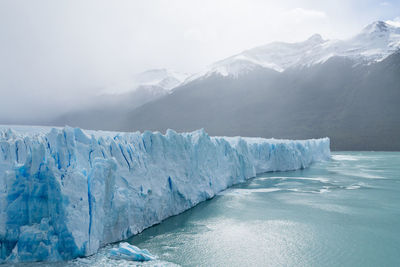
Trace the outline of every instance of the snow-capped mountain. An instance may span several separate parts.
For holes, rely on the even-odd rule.
[[[133,78],[126,82],[117,84],[110,88],[106,88],[100,95],[96,96],[85,106],[80,109],[73,110],[65,112],[57,117],[49,123],[40,123],[42,124],[79,126],[90,129],[103,129],[112,130],[118,127],[121,123],[119,120],[132,110],[142,105],[155,100],[171,93],[173,89],[180,85],[187,76],[187,74],[165,69],[153,69],[134,75]]]
[[[346,40],[325,40],[317,34],[302,42],[296,43],[277,42],[254,48],[215,63],[209,68],[188,78],[167,70],[151,70],[132,77],[136,84],[141,84],[135,90],[125,94],[113,95],[95,101],[95,107],[67,114],[48,124],[77,126],[88,129],[132,131],[141,130],[156,130],[163,131],[169,128],[181,131],[189,131],[203,127],[213,135],[233,136],[237,135],[302,139],[317,137],[330,136],[334,148],[340,150],[387,150],[400,149],[399,137],[400,133],[400,110],[398,106],[400,99],[400,43],[400,26],[379,21],[370,24],[353,37]]]
[[[296,43],[274,42],[266,45],[243,51],[243,52],[212,64],[209,68],[191,77],[190,81],[198,78],[215,74],[219,74],[223,76],[237,76],[248,72],[258,68],[269,68],[274,70],[280,72],[292,67],[310,66],[310,65],[322,63],[335,56],[341,56],[355,59],[361,63],[368,63],[382,60],[400,48],[400,27],[381,21],[377,21],[367,26],[358,34],[347,40],[324,40],[319,34],[315,34],[305,41]]]
[[[148,70],[144,72],[134,75],[133,83],[136,87],[145,86],[158,86],[164,89],[169,91],[178,86],[188,77],[188,74],[175,71],[167,69],[151,69],[153,70]]]
[[[369,63],[383,60],[388,56],[400,48],[400,27],[394,24],[381,21],[377,21],[368,25],[359,33],[347,40],[325,40],[318,34],[313,35],[305,41],[295,43],[275,42],[261,46],[246,50],[238,54],[216,62],[212,64],[203,71],[192,75],[167,69],[153,69],[134,75],[132,79],[124,86],[120,84],[116,86],[120,92],[122,87],[126,88],[123,92],[145,89],[150,92],[153,91],[157,96],[161,90],[170,93],[173,89],[197,79],[207,77],[214,74],[218,74],[222,76],[231,76],[236,77],[258,68],[266,68],[281,72],[289,68],[309,66],[322,63],[331,58],[337,56],[350,58],[360,63]]]
[[[144,90],[151,94],[154,94],[158,96],[160,92],[165,93],[170,93],[172,89],[177,87],[182,84],[189,75],[190,74],[175,71],[168,69],[162,68],[160,69],[152,69],[139,73],[135,74],[127,79],[118,81],[111,85],[103,89],[100,93],[102,95],[119,95],[127,93],[131,93],[137,91],[142,91]]]
[[[189,78],[172,93],[137,108],[128,114],[120,130],[130,131],[137,130],[156,130],[163,131],[169,128],[185,131],[202,128],[214,135],[237,136],[235,135],[305,139],[315,137],[329,136],[332,141],[332,148],[339,150],[400,150],[400,142],[398,138],[400,134],[400,111],[399,107],[400,93],[400,27],[383,22],[375,22],[366,27],[356,35],[346,40],[325,40],[319,35],[314,35],[305,41],[297,43],[287,43],[277,42],[254,48],[215,63],[208,69]]]

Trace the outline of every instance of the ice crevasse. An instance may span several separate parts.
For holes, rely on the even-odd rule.
[[[78,128],[14,127],[0,126],[0,262],[31,261],[51,261],[66,260],[95,253],[100,247],[112,242],[123,240],[170,216],[178,214],[213,196],[226,188],[263,172],[293,170],[307,167],[313,162],[330,158],[329,138],[296,141],[254,138],[228,137],[211,137],[203,130],[187,133],[178,133],[169,129],[165,135],[157,132],[131,133],[84,131]]]

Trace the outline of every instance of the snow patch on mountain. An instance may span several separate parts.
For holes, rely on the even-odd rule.
[[[103,95],[116,94],[121,94],[129,92],[134,92],[140,90],[146,90],[150,92],[150,94],[153,90],[155,95],[160,95],[160,91],[165,91],[163,92],[169,93],[175,88],[182,84],[186,79],[189,75],[189,74],[167,69],[152,69],[134,75],[133,77],[125,81],[121,81],[109,87],[102,91]]]
[[[134,76],[134,84],[137,84],[139,86],[158,86],[163,88],[166,90],[170,90],[180,85],[188,76],[188,74],[166,69],[153,69],[141,73]]]

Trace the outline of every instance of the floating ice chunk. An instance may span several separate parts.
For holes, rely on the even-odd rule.
[[[113,248],[109,250],[109,256],[113,258],[120,259],[122,259],[134,261],[148,261],[153,260],[156,258],[146,249],[141,249],[137,247],[125,242],[121,242],[118,248]]]

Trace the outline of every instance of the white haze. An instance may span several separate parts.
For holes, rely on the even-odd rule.
[[[319,33],[325,38],[347,38],[374,20],[389,20],[393,23],[400,23],[396,15],[400,13],[398,1],[347,0],[329,1],[295,0],[268,1],[208,0],[200,1],[176,0],[124,1],[40,0],[34,1],[0,0],[0,123],[17,123],[22,120],[34,122],[35,118],[59,113],[85,104],[90,97],[111,88],[115,89],[115,85],[137,73],[153,68],[168,68],[183,72],[196,72],[211,63],[246,49],[276,40],[292,42],[303,40],[315,33]]]

